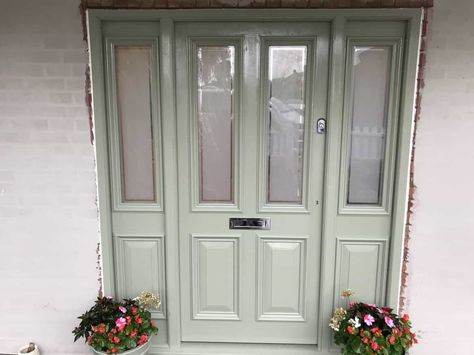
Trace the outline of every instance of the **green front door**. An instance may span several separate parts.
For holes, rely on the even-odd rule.
[[[151,313],[161,331],[152,343],[152,353],[167,354],[327,355],[332,352],[331,331],[328,325],[333,308],[344,305],[339,294],[348,287],[356,292],[352,300],[396,306],[398,302],[414,92],[421,13],[417,10],[233,10],[93,11],[89,13],[90,38],[101,231],[101,252],[105,294],[133,298],[144,289],[162,294],[162,306]],[[327,118],[327,132],[318,132],[318,123]]]
[[[176,25],[177,124],[178,128],[179,253],[180,263],[182,341],[316,344],[318,335],[318,306],[325,135],[316,131],[317,119],[326,117],[329,24],[312,22],[244,22],[189,22]],[[244,218],[260,218],[264,220],[249,220]],[[232,217],[236,225],[230,227]]]

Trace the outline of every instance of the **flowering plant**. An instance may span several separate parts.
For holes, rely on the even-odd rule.
[[[405,353],[412,345],[417,343],[416,335],[411,330],[411,323],[408,315],[406,314],[401,317],[394,313],[392,309],[388,307],[380,307],[374,304],[358,303],[350,303],[350,298],[353,293],[350,289],[343,292],[342,296],[349,299],[349,305],[347,309],[341,308],[336,309],[330,323],[330,327],[334,330],[334,340],[337,345],[341,346],[342,354],[347,355],[359,354],[370,355],[378,354],[389,355],[400,355]]]
[[[81,321],[78,327],[72,331],[75,336],[74,342],[83,336],[87,344],[96,350],[112,354],[120,353],[129,350],[146,343],[152,334],[156,334],[158,330],[151,318],[151,314],[140,301],[140,297],[143,299],[144,292],[142,295],[135,299],[125,299],[122,301],[116,301],[109,297],[99,297],[92,308],[79,317]],[[149,302],[147,306],[152,304],[156,307],[160,305],[159,297],[147,292]]]

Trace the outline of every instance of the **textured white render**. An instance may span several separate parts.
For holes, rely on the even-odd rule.
[[[71,331],[78,315],[90,305],[98,293],[96,250],[99,239],[95,199],[96,195],[93,147],[89,138],[88,116],[84,98],[85,69],[87,60],[77,0],[13,0],[0,2],[0,353],[15,353],[19,347],[30,340],[38,343],[45,354],[66,354],[85,351],[84,344],[73,344]]]
[[[411,242],[407,299],[407,310],[411,313],[415,326],[420,332],[420,344],[410,353],[417,355],[474,355],[474,344],[470,335],[466,335],[465,327],[471,325],[474,318],[474,101],[474,0],[435,0],[435,8],[429,24],[425,78],[426,85],[422,93],[421,116],[417,132],[415,170],[415,183],[418,187],[415,201]]]

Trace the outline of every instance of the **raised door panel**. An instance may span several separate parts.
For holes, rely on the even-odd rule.
[[[192,236],[192,258],[193,280],[192,296],[193,302],[193,319],[212,319],[239,320],[239,241],[238,237],[218,237]]]
[[[305,321],[304,313],[306,280],[306,239],[272,238],[260,238],[258,248],[258,319],[269,321]]]
[[[341,294],[343,290],[350,289],[356,293],[351,299],[352,302],[357,301],[369,303],[383,303],[386,275],[387,259],[386,240],[342,239],[341,237],[337,242],[336,277],[335,283],[336,287],[335,302],[335,306],[341,305]]]
[[[139,295],[143,291],[149,291],[160,294],[162,302],[161,306],[156,310],[152,312],[154,318],[161,319],[165,318],[165,272],[163,236],[139,237],[117,236],[116,241],[117,283],[117,290],[120,298],[133,298]]]

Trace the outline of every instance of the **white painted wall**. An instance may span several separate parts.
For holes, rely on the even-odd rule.
[[[0,5],[0,353],[15,353],[19,346],[31,340],[38,342],[46,354],[65,354],[84,351],[84,344],[73,344],[71,331],[76,323],[76,317],[90,305],[98,291],[96,263],[96,249],[99,238],[95,196],[94,152],[89,138],[88,117],[84,99],[84,75],[87,58],[85,52],[77,0],[1,0]]]
[[[94,153],[89,140],[87,112],[84,102],[84,73],[86,60],[77,0],[0,0],[0,314],[0,353],[13,353],[22,344],[30,340],[37,341],[46,354],[66,354],[84,352],[83,344],[73,345],[71,331],[76,322],[75,317],[90,305],[98,290],[95,249],[99,238],[95,199]],[[430,25],[426,74],[426,86],[423,91],[422,112],[416,145],[415,180],[418,187],[413,222],[407,296],[407,307],[421,336],[421,341],[411,354],[436,355],[474,355],[474,344],[468,340],[469,325],[474,317],[472,306],[474,291],[474,50],[474,3],[470,0],[435,0],[435,7]]]
[[[470,0],[436,0],[433,15],[430,19],[427,49],[426,85],[423,91],[421,118],[419,123],[416,143],[415,182],[418,188],[414,210],[409,269],[407,310],[411,313],[415,326],[420,332],[420,344],[413,349],[412,354],[435,355],[474,355],[474,343],[468,329],[474,317],[474,137],[474,2]]]

